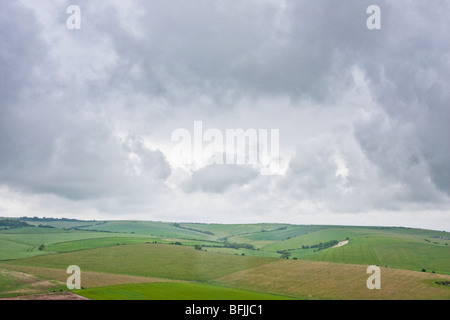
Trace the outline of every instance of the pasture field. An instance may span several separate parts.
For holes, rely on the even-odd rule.
[[[439,279],[450,281],[450,276],[406,270],[385,268],[381,268],[381,290],[368,290],[366,286],[367,276],[366,272],[367,266],[359,265],[309,261],[280,260],[275,262],[262,265],[252,269],[240,271],[214,280],[214,283],[238,288],[294,297],[301,297],[309,299],[336,299],[369,300],[388,299],[401,300],[424,299],[435,299],[450,300],[450,287],[437,285],[435,281]]]
[[[0,260],[17,259],[29,257],[34,256],[40,254],[45,254],[45,252],[40,252],[36,246],[31,245],[18,242],[9,240],[1,239],[0,237]]]
[[[94,300],[293,300],[293,298],[289,297],[245,290],[198,283],[183,283],[175,282],[167,283],[161,282],[159,283],[135,284],[103,287],[84,290],[76,290],[75,293]]]
[[[54,280],[50,280],[35,276],[30,274],[8,269],[0,268],[0,298],[7,298],[26,295],[27,294],[39,294],[59,291],[64,289],[61,284]]]
[[[82,285],[85,289],[126,284],[150,283],[157,282],[163,282],[182,281],[180,280],[176,280],[153,277],[131,276],[127,275],[113,274],[102,272],[82,271]],[[37,278],[51,280],[64,285],[68,277],[66,269],[50,268],[26,266],[10,265],[0,264],[0,271],[18,272],[32,276]],[[66,290],[68,289],[64,286]]]
[[[259,258],[201,252],[192,248],[155,244],[138,245],[94,249],[77,252],[42,256],[1,263],[0,268],[29,273],[36,276],[63,282],[66,278],[65,268],[70,262],[77,261],[82,269],[83,289],[75,292],[85,297],[95,299],[206,299],[205,295],[212,299],[252,299],[249,295],[229,296],[231,288],[277,296],[272,298],[281,299],[288,297],[298,299],[450,299],[450,287],[435,284],[437,280],[450,281],[450,275],[443,275],[382,267],[382,290],[367,290],[366,285],[366,266],[360,265],[312,261]],[[183,286],[167,286],[167,281],[192,284],[192,280],[205,285],[199,292],[197,288],[187,286],[182,290],[175,289]],[[148,255],[155,257],[161,254],[160,249],[166,252],[165,258],[148,266]],[[176,266],[170,261],[163,262],[168,255],[179,261]],[[133,270],[131,265],[124,262],[130,258],[138,266]],[[117,255],[124,257],[121,265],[115,264]],[[237,269],[228,267],[220,268],[220,266],[241,266]],[[150,282],[151,286],[138,284]],[[102,260],[106,257],[111,257],[107,262]],[[147,246],[152,250],[144,250]],[[125,285],[116,287],[119,283]],[[220,261],[216,260],[221,255]]]
[[[315,252],[311,249],[305,250],[299,249],[292,251],[292,257],[305,260],[309,260],[368,265],[379,265],[394,268],[420,271],[423,269],[449,275],[449,251],[448,247],[440,245],[433,246],[425,243],[419,243],[388,239],[368,237],[355,240],[350,240],[349,244],[339,248],[332,248]]]
[[[285,226],[284,230],[282,226],[279,230],[275,230],[270,232],[263,232],[251,234],[246,237],[251,241],[256,241],[261,240],[265,241],[269,240],[274,241],[282,241],[288,239],[292,237],[298,236],[332,228],[331,226]]]
[[[203,250],[210,252],[214,252],[218,253],[234,255],[249,256],[263,257],[276,258],[280,258],[281,254],[278,253],[259,250],[252,250],[243,248],[237,249],[221,247],[221,248],[214,247],[212,248],[206,248]]]
[[[274,232],[278,229],[286,227],[289,225],[277,224],[251,224],[247,225],[243,224],[207,224],[185,223],[178,224],[182,227],[211,232],[219,239],[242,235],[249,235],[257,233],[270,232]]]
[[[100,238],[86,239],[71,241],[60,242],[46,246],[46,249],[51,252],[70,252],[98,248],[112,246],[141,243],[152,242],[157,241],[161,243],[166,242],[161,239],[157,238],[142,237],[108,237],[106,238]]]
[[[266,224],[234,225],[129,221],[70,221],[48,219],[44,222],[32,221],[35,226],[0,229],[0,298],[62,290],[67,290],[64,285],[68,276],[66,270],[69,265],[77,265],[82,269],[83,289],[77,293],[91,299],[204,299],[206,295],[220,299],[247,300],[268,298],[283,299],[288,297],[298,299],[450,299],[450,287],[435,281],[450,281],[449,232],[407,228]],[[368,290],[366,286],[367,275],[366,270],[368,265],[379,265],[382,269],[382,290]],[[348,244],[338,248],[330,247],[336,242],[348,240]]]
[[[65,269],[71,265],[78,265],[82,270],[139,276],[159,277],[173,279],[203,281],[213,279],[234,272],[254,267],[276,260],[272,258],[260,257],[240,256],[195,250],[193,247],[158,244],[138,244],[134,245],[123,245],[49,255],[38,256],[24,259],[5,262],[5,264]]]
[[[156,222],[138,221],[108,221],[101,224],[85,227],[87,228],[81,228],[84,230],[123,233],[142,235],[186,239],[209,240],[217,240],[214,236],[203,233],[175,227],[173,223]]]
[[[4,230],[0,230],[0,260],[16,259],[39,255],[53,253],[49,248],[50,246],[57,243],[60,244],[66,242],[80,240],[87,241],[98,238],[112,238],[129,237],[129,234],[118,234],[69,230],[58,229],[36,228],[27,227],[27,228]],[[45,247],[40,248],[42,244]]]
[[[388,231],[372,228],[344,228],[340,227],[321,230],[316,232],[306,234],[275,243],[261,249],[273,252],[281,250],[288,250],[293,258],[309,260],[370,265],[378,265],[411,270],[419,270],[423,269],[440,273],[450,274],[450,252],[446,240],[432,238],[441,236],[441,232],[419,231],[416,235],[408,230],[399,229],[398,232]],[[339,248],[331,248],[319,251],[312,249],[301,249],[302,246],[310,246],[322,242],[333,240],[341,241],[349,238],[349,244]],[[431,242],[424,241],[428,238],[435,239]]]
[[[217,243],[208,241],[180,239],[165,239],[154,237],[139,236],[129,237],[124,236],[120,237],[115,237],[102,238],[95,238],[61,242],[46,246],[46,250],[52,252],[70,252],[104,247],[125,245],[132,244],[154,243],[163,244],[177,244],[185,246],[205,245],[210,246],[217,245]]]
[[[41,221],[25,220],[28,224],[36,226],[42,225],[49,226],[59,229],[74,230],[80,228],[96,225],[102,224],[105,222],[97,221],[69,221],[59,220]]]

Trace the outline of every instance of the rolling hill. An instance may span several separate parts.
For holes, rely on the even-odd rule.
[[[407,228],[299,225],[279,224],[212,224],[135,221],[99,221],[91,222],[46,219],[45,224],[33,220],[33,226],[16,224],[0,230],[0,280],[10,288],[20,288],[23,281],[11,276],[11,272],[22,272],[46,281],[56,281],[62,285],[67,277],[65,270],[69,265],[78,265],[86,277],[83,283],[86,291],[86,297],[123,299],[135,297],[157,299],[155,295],[145,295],[141,283],[197,282],[206,286],[194,287],[179,285],[168,285],[167,297],[187,297],[180,293],[189,288],[198,293],[199,297],[209,290],[225,297],[241,296],[243,300],[252,296],[249,292],[268,294],[267,298],[328,299],[450,299],[450,289],[446,281],[450,281],[450,253],[448,244],[450,237],[448,232]],[[366,271],[368,265],[382,266],[383,290],[370,291],[365,287]],[[16,296],[17,290],[0,290],[0,297]],[[110,287],[116,294],[108,296],[104,287]],[[334,248],[335,244],[345,240],[346,245]],[[156,292],[163,292],[166,285],[161,284]],[[83,290],[76,293],[83,295]]]

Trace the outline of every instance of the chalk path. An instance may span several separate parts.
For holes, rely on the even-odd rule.
[[[338,245],[333,246],[333,248],[341,247],[348,244],[349,241],[347,239],[346,241],[342,241],[337,244]]]

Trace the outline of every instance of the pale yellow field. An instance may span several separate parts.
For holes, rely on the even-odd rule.
[[[215,280],[214,283],[250,290],[310,299],[361,299],[365,300],[382,299],[400,300],[405,299],[450,299],[450,287],[439,286],[434,283],[435,280],[450,280],[450,275],[444,275],[386,268],[381,268],[381,290],[368,290],[366,282],[370,274],[366,274],[368,266],[307,261],[282,260],[231,274]]]
[[[81,275],[81,285],[85,288],[90,288],[108,286],[126,284],[141,283],[164,282],[172,282],[177,280],[175,280],[151,277],[144,277],[124,275],[112,274],[95,272],[83,271]],[[55,280],[63,284],[65,284],[70,274],[66,274],[66,270],[38,267],[25,266],[3,265],[0,264],[0,268],[17,271],[40,277],[47,279]]]

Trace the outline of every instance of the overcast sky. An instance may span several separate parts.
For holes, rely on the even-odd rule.
[[[273,222],[303,224],[388,225],[450,230],[450,1],[312,0],[169,0],[42,0],[0,0],[0,216],[24,216],[69,217],[83,219],[131,219],[233,223]],[[275,175],[262,175],[256,166],[206,163],[180,165],[173,153],[172,133],[180,127],[194,133],[194,121],[202,121],[203,129],[279,129],[280,171]],[[381,8],[381,30],[369,30],[366,25],[368,7],[374,4]],[[81,29],[69,30],[67,8],[76,4],[81,10]]]

